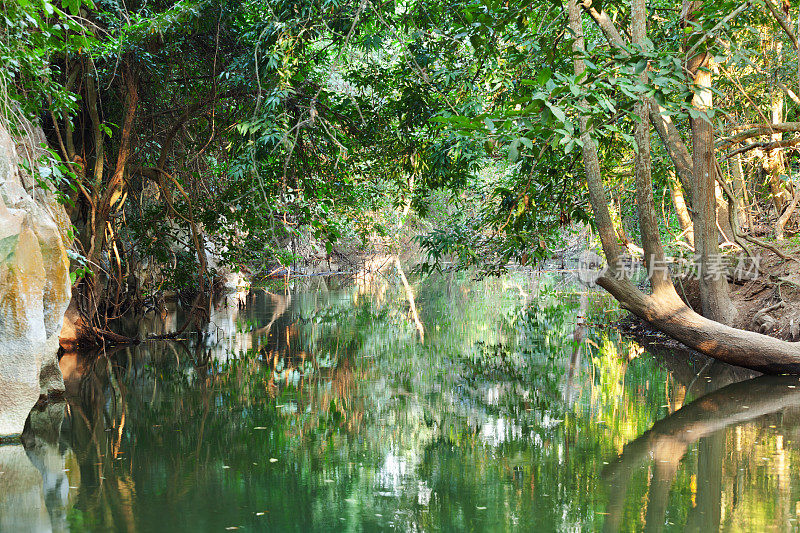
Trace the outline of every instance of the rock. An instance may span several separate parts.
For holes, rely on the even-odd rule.
[[[0,531],[49,531],[56,532],[69,531],[67,516],[69,501],[69,474],[76,478],[78,473],[67,472],[65,450],[59,446],[59,434],[64,416],[65,402],[57,402],[31,412],[22,437],[23,444],[0,446]]]
[[[41,151],[37,146],[45,140],[41,129],[25,125],[24,130],[29,132],[25,142],[16,146],[4,124],[0,124],[0,438],[21,434],[29,412],[42,394],[63,393],[64,387],[57,361],[58,340],[64,313],[70,299],[69,261],[65,244],[68,240],[69,220],[64,209],[55,198],[20,167],[20,154],[25,153],[29,168],[35,168]]]

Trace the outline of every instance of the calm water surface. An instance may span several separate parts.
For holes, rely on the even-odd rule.
[[[585,313],[590,324],[608,321],[608,297],[599,292],[584,298],[545,278],[517,276],[477,282],[464,275],[430,278],[415,284],[411,293],[391,274],[368,284],[344,284],[322,278],[293,283],[286,289],[256,290],[218,301],[206,332],[97,354],[67,354],[60,361],[67,385],[67,402],[32,411],[22,445],[0,446],[0,531],[482,531],[685,530],[780,531],[797,529],[800,503],[800,385],[796,377],[765,378],[661,348],[648,350],[609,329],[590,327],[579,351],[572,339],[578,313]],[[148,318],[130,326],[143,333],[168,331],[183,321],[180,312]]]

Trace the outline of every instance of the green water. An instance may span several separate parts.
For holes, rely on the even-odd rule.
[[[0,531],[459,531],[710,530],[753,531],[797,529],[800,506],[800,382],[794,377],[764,378],[662,348],[646,350],[608,328],[591,326],[579,352],[572,340],[580,297],[553,278],[514,276],[477,282],[464,275],[429,278],[413,285],[414,311],[399,277],[391,275],[368,285],[307,280],[218,302],[205,334],[108,351],[104,354],[65,355],[60,361],[67,385],[67,402],[33,412],[22,445],[0,447]],[[583,308],[590,324],[603,324],[615,316],[604,293],[592,293]],[[160,333],[183,320],[178,312],[161,325],[161,317],[148,317],[129,327]]]

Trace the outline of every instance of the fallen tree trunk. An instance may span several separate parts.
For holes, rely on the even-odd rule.
[[[706,318],[694,311],[681,300],[674,288],[662,290],[653,295],[646,295],[627,280],[604,275],[596,282],[616,298],[620,305],[659,330],[687,346],[716,359],[726,363],[772,374],[789,373],[800,374],[800,343],[791,343],[758,333],[734,328]]]

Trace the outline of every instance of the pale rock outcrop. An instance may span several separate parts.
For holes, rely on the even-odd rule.
[[[40,395],[63,391],[64,387],[57,360],[58,340],[64,313],[70,299],[69,260],[66,249],[70,224],[63,206],[20,165],[23,160],[28,168],[37,168],[42,151],[39,146],[46,141],[40,128],[23,124],[25,142],[15,144],[7,128],[0,123],[0,438],[21,434],[28,414]]]

